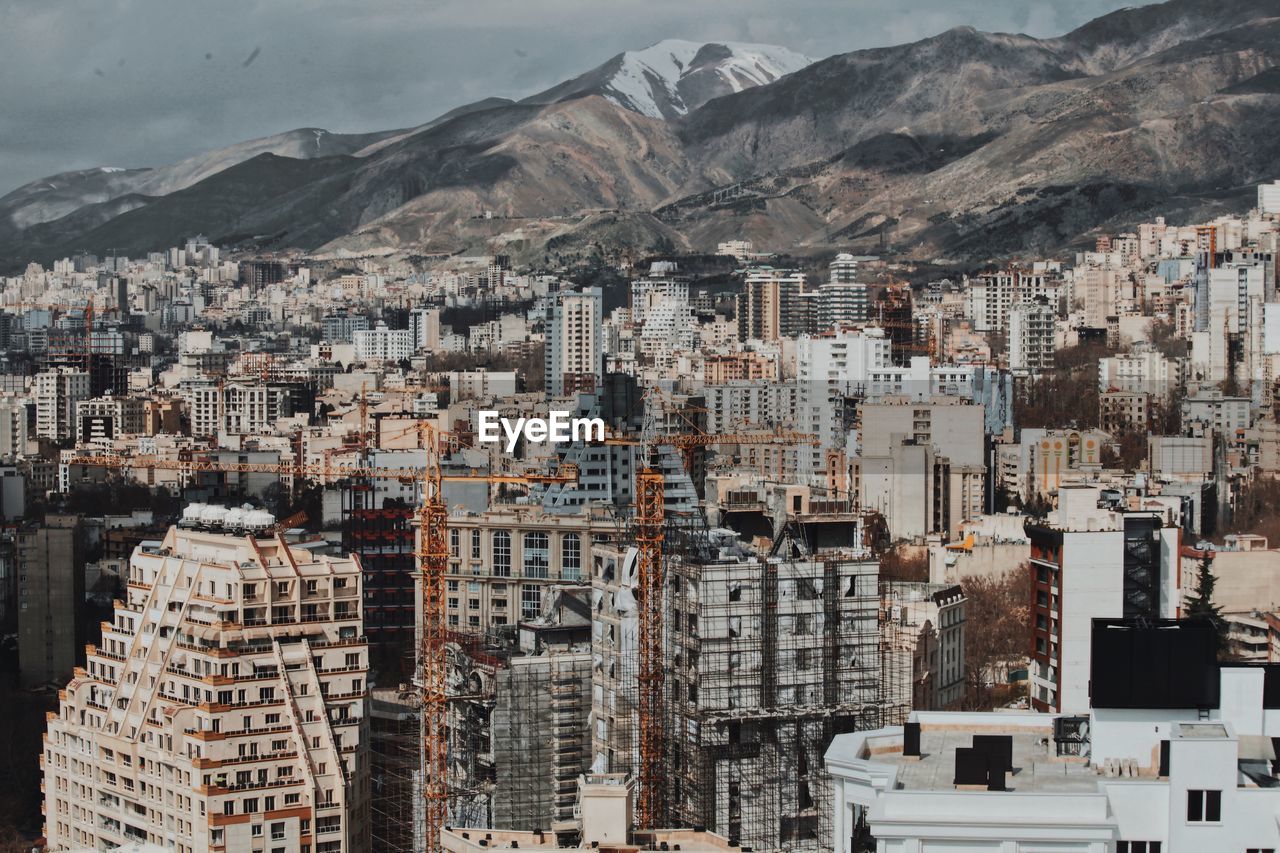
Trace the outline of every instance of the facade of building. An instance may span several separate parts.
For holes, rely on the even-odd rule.
[[[390,329],[381,323],[373,329],[356,330],[351,333],[351,338],[356,358],[362,361],[370,362],[401,361],[411,357],[416,347],[413,332],[407,329]]]
[[[549,398],[569,396],[578,392],[593,393],[600,387],[603,380],[603,297],[600,288],[587,288],[581,291],[564,291],[549,297],[545,339],[544,368],[545,391]]]
[[[805,279],[802,272],[760,268],[751,270],[745,279],[738,306],[739,333],[741,340],[777,341],[782,338],[794,337],[808,329],[808,311],[806,306],[801,304],[801,296],[805,291]]]
[[[89,372],[65,367],[57,367],[37,374],[34,379],[34,393],[36,405],[36,436],[59,441],[74,438],[76,433],[75,422],[76,404],[91,397]]]
[[[1009,367],[1015,374],[1033,376],[1054,367],[1056,312],[1045,297],[1029,302],[1020,302],[1009,309],[1008,324]]]
[[[85,560],[86,540],[84,528],[78,517],[69,515],[49,515],[40,523],[19,530],[16,541],[19,664],[22,684],[32,686],[63,681],[71,675],[83,645],[82,629],[85,595]]]
[[[1102,430],[1113,435],[1130,431],[1146,432],[1152,415],[1150,394],[1139,391],[1110,390],[1099,393],[1099,425]]]
[[[62,693],[58,712],[50,717],[43,755],[46,831],[51,850],[108,849],[137,841],[185,853],[264,850],[323,853],[369,850],[369,766],[366,707],[368,661],[361,620],[361,577],[356,561],[315,555],[277,540],[171,528],[161,543],[136,549],[129,563],[128,601],[119,603],[98,647],[88,647],[86,667],[77,670]]]
[[[957,713],[915,712],[906,725],[838,735],[825,757],[835,788],[833,818],[838,853],[964,850],[968,853],[1200,853],[1204,851],[1268,851],[1280,847],[1280,794],[1270,741],[1280,733],[1280,711],[1274,699],[1275,666],[1220,666],[1204,658],[1202,644],[1185,642],[1185,624],[1144,625],[1100,622],[1099,630],[1114,636],[1107,649],[1112,659],[1096,669],[1094,701],[1072,716],[1013,712]]]
[[[670,825],[704,827],[752,849],[820,849],[833,843],[825,811],[831,791],[820,768],[822,754],[837,731],[878,726],[877,720],[902,718],[910,701],[911,651],[882,646],[877,563],[848,554],[824,554],[807,561],[748,557],[729,542],[712,544],[719,551],[712,559],[669,559],[669,599],[665,608],[670,666],[664,687],[671,716],[663,728],[677,736],[669,740],[667,790]],[[593,654],[597,662],[593,696],[592,767],[610,773],[632,773],[639,767],[634,717],[637,706],[637,568],[635,548],[596,546],[592,563]]]
[[[115,397],[81,401],[76,404],[76,437],[79,442],[107,441],[118,436],[143,434],[145,425],[143,400],[133,397]]]
[[[478,633],[536,617],[542,612],[543,598],[551,586],[585,582],[593,531],[601,534],[614,530],[612,520],[605,515],[595,516],[585,510],[569,513],[547,513],[536,507],[499,507],[483,513],[451,515],[449,526],[449,569],[447,577],[447,624],[452,629]]]
[[[1099,507],[1099,488],[1065,486],[1060,490],[1058,514],[1049,525],[1030,527],[1032,624],[1029,642],[1032,707],[1040,711],[1073,713],[1088,709],[1092,620],[1112,618],[1175,618],[1181,606],[1180,530],[1157,512],[1119,512]]]

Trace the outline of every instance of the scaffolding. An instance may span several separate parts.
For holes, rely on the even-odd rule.
[[[823,756],[834,734],[901,722],[910,703],[910,657],[892,652],[882,641],[878,563],[860,554],[825,554],[818,558],[740,557],[708,561],[673,558],[670,564],[669,702],[673,715],[669,748],[672,818],[676,825],[704,826],[728,836],[731,842],[761,850],[807,850],[833,847],[829,786]]]
[[[371,810],[371,837],[373,849],[390,853],[411,853],[422,849],[424,814],[421,778],[420,717],[418,691],[402,684],[398,689],[374,688],[370,696],[371,770],[372,787]]]

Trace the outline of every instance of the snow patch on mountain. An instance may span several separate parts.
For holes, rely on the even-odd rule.
[[[705,43],[668,39],[641,50],[624,52],[615,59],[616,67],[602,86],[604,96],[619,106],[655,118],[686,114],[706,100],[705,93],[728,94],[768,83],[810,65],[812,60],[794,51],[779,46],[733,42]]]

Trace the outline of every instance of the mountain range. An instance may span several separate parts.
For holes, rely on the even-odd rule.
[[[747,238],[766,248],[791,250],[888,249],[909,257],[969,260],[1056,250],[1079,243],[1097,228],[1121,228],[1152,215],[1195,219],[1249,207],[1253,184],[1280,176],[1280,0],[1172,0],[1163,4],[1120,10],[1052,40],[959,28],[910,44],[850,52],[815,61],[781,47],[671,40],[619,55],[578,77],[519,101],[489,98],[418,125],[367,134],[336,134],[310,127],[217,150],[154,169],[89,169],[37,180],[0,198],[0,270],[81,250],[133,254],[162,249],[196,233],[239,248],[304,249],[320,257],[500,251],[527,258],[618,248],[710,250],[722,239]]]

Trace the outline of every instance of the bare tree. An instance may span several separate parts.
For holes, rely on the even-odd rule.
[[[1011,695],[1006,685],[1009,664],[1025,659],[1029,645],[1030,629],[1030,568],[1027,563],[1000,576],[967,576],[960,581],[966,596],[965,615],[965,641],[966,693],[963,703],[965,710],[986,710],[1008,701]]]

